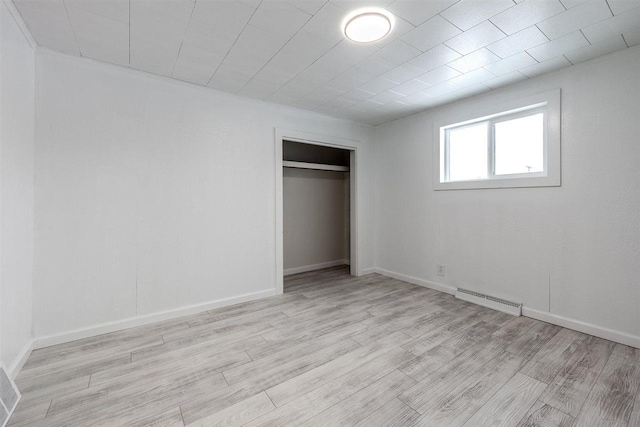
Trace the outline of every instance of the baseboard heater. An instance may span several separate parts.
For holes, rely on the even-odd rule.
[[[509,314],[516,316],[521,316],[522,312],[522,304],[510,301],[484,294],[460,288],[457,288],[455,295],[456,298]]]
[[[0,364],[0,426],[4,427],[7,423],[12,413],[15,409],[21,396],[14,382],[10,379],[4,366]]]

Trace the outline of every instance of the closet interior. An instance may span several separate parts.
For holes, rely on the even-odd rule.
[[[283,144],[283,250],[284,276],[340,265],[350,265],[351,253],[351,178],[350,167],[354,153],[350,150],[285,140]]]

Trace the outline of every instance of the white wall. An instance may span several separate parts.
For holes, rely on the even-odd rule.
[[[517,85],[494,94],[460,102],[391,123],[376,129],[377,172],[376,177],[376,261],[379,268],[425,281],[463,287],[483,292],[519,299],[529,308],[582,321],[630,335],[628,342],[640,343],[640,74],[640,49],[634,48],[621,53]],[[432,122],[435,115],[463,109],[474,109],[483,103],[499,103],[507,99],[529,95],[556,88],[562,89],[562,186],[558,188],[504,189],[448,191],[432,191]],[[446,278],[436,276],[436,264],[446,264]]]
[[[359,219],[361,268],[373,268],[373,167],[372,129],[349,122],[242,99],[124,69],[40,50],[36,57],[36,248],[34,290],[34,327],[37,338],[212,301],[275,291],[275,128],[286,128],[356,140],[362,162],[358,170],[361,187],[358,195],[362,213]]]
[[[1,347],[0,358],[11,371],[15,371],[30,347],[32,336],[32,287],[33,241],[34,173],[34,52],[4,3],[0,2],[1,35],[0,123],[0,216],[0,341]]]
[[[338,172],[283,168],[283,234],[284,270],[297,271],[302,268],[337,261],[349,260],[349,251],[348,242],[349,224],[348,173]]]

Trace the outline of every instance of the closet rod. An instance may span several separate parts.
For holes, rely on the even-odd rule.
[[[289,161],[283,161],[283,167],[294,168],[308,169],[319,170],[333,171],[348,172],[350,167],[346,166],[342,166],[323,164],[312,163]]]

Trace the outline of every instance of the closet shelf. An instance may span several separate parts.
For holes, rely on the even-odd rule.
[[[349,172],[349,166],[343,166],[323,164],[312,163],[291,161],[283,161],[283,167],[293,168],[308,169],[319,170],[332,171]]]

